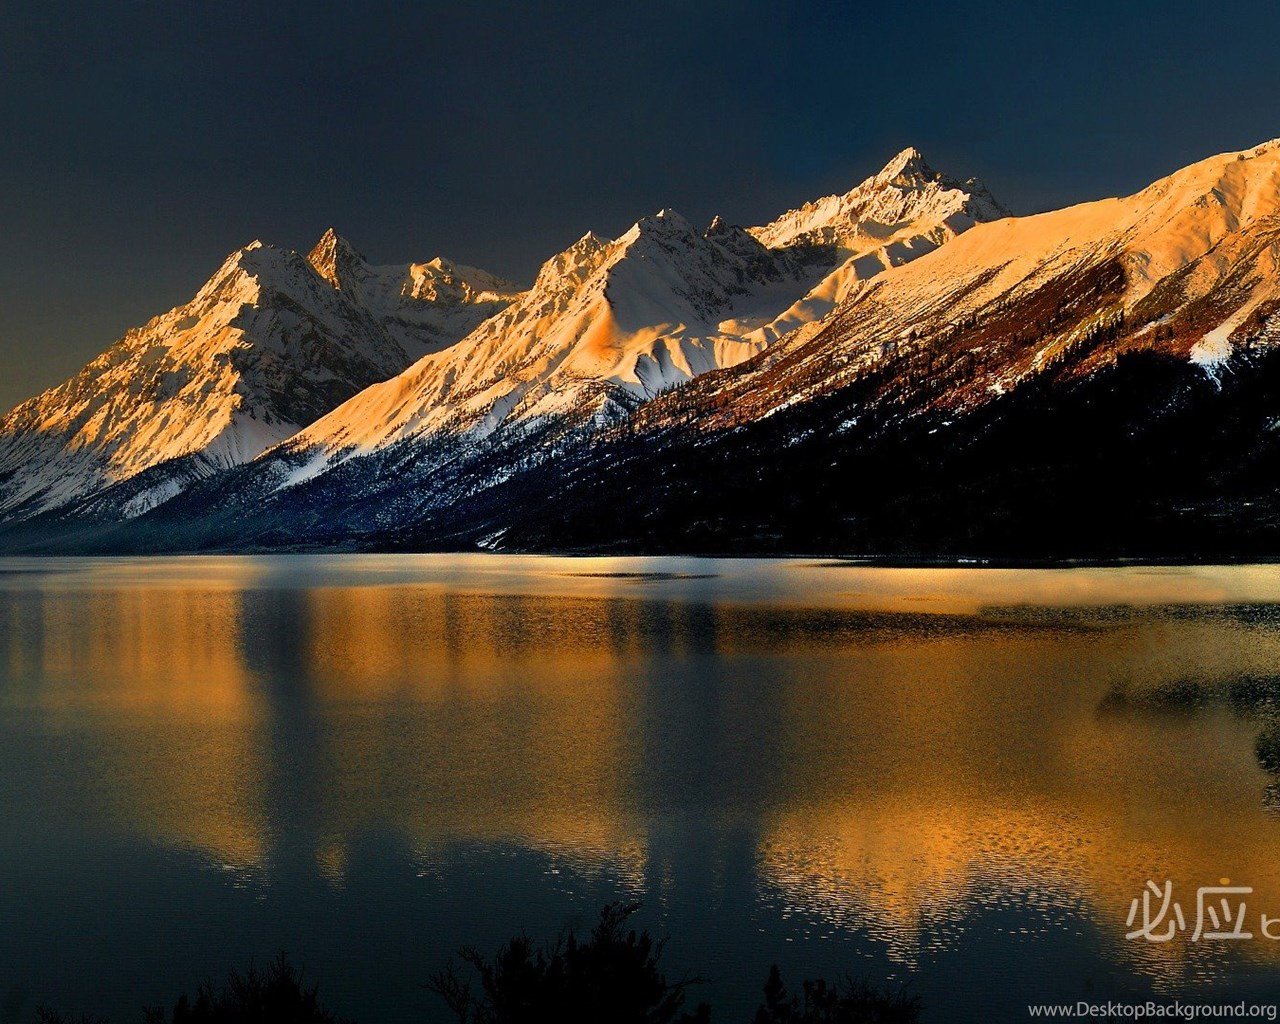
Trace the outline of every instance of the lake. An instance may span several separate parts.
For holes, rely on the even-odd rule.
[[[0,561],[0,1022],[34,1020],[37,1004],[95,1011],[123,1024],[210,977],[287,949],[333,1008],[362,1022],[446,1019],[421,984],[461,944],[489,950],[523,929],[538,937],[591,923],[605,901],[638,898],[642,925],[668,936],[667,973],[698,972],[716,1021],[749,1021],[771,963],[789,980],[842,973],[912,985],[932,1022],[1027,1020],[1027,1003],[1262,996],[1280,991],[1280,941],[1128,940],[1130,906],[1148,881],[1169,882],[1193,926],[1198,886],[1248,886],[1249,925],[1280,912],[1280,787],[1255,750],[1259,736],[1280,729],[1280,569],[1264,566],[1039,570],[890,568],[801,560],[338,555]]]

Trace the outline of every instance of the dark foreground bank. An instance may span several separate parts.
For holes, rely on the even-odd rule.
[[[702,978],[687,976],[669,981],[660,965],[665,942],[627,926],[640,904],[607,904],[590,934],[582,938],[571,932],[542,945],[522,933],[489,957],[469,947],[429,978],[424,987],[439,996],[461,1024],[586,1024],[608,1021],[618,1024],[710,1024],[713,1008],[704,1001],[689,1009]],[[194,996],[183,994],[168,1012],[160,1006],[141,1010],[142,1024],[353,1024],[322,1004],[318,984],[313,983],[282,953],[268,967],[231,972],[222,983],[201,983]],[[753,1024],[912,1024],[920,1019],[920,1000],[903,989],[888,990],[848,977],[833,983],[823,979],[804,981],[798,993],[789,990],[775,965],[765,983]],[[38,1024],[107,1024],[87,1011],[71,1014],[44,1006],[37,1011]]]

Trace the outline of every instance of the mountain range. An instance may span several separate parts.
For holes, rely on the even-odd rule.
[[[24,403],[0,420],[0,547],[13,551],[261,550],[278,548],[795,552],[925,558],[1260,557],[1280,542],[1274,470],[1280,461],[1280,140],[1192,164],[1133,195],[1013,218],[980,183],[938,174],[911,148],[847,193],[807,203],[762,226],[694,225],[670,209],[642,219],[615,241],[588,234],[544,264],[529,290],[443,259],[397,267],[372,266],[332,230],[306,255],[253,243],[230,257],[191,301],[130,332],[71,380]]]

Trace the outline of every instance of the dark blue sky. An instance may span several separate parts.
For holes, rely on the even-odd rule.
[[[7,5],[0,14],[0,407],[68,376],[132,325],[189,298],[227,253],[254,238],[303,249],[332,223],[371,259],[393,263],[443,254],[528,281],[539,262],[588,230],[617,235],[640,215],[671,205],[698,222],[718,212],[739,223],[759,222],[810,197],[847,189],[907,144],[917,145],[934,166],[960,176],[978,175],[1017,213],[1130,191],[1187,162],[1280,135],[1275,53],[1280,7],[1275,1],[1026,3],[632,0],[626,3],[147,3]]]

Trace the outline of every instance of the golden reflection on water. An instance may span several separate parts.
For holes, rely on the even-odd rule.
[[[307,621],[314,637],[304,651],[306,674],[313,680],[315,697],[341,724],[333,729],[324,794],[325,829],[335,834],[364,817],[404,830],[420,848],[459,838],[482,841],[514,840],[588,861],[616,859],[636,870],[644,829],[625,788],[633,758],[618,652],[606,641],[609,629],[625,628],[619,609],[584,602],[557,604],[531,598],[464,595],[428,590],[324,588],[307,593]]]
[[[1280,659],[1280,627],[1222,612],[1222,606],[1280,599],[1280,583],[1271,569],[1012,571],[907,570],[679,560],[209,559],[58,563],[42,575],[0,572],[9,688],[0,701],[37,708],[49,728],[83,736],[88,769],[106,782],[106,815],[124,829],[243,870],[270,873],[273,858],[303,857],[323,876],[341,879],[350,844],[366,828],[394,829],[426,859],[455,842],[516,843],[621,873],[638,887],[653,864],[653,820],[696,791],[708,820],[739,823],[756,837],[760,898],[829,925],[866,927],[907,963],[957,936],[974,911],[1032,910],[1045,927],[1068,927],[1073,914],[1095,921],[1116,955],[1165,980],[1213,976],[1224,951],[1205,945],[1124,943],[1125,915],[1146,880],[1171,879],[1193,917],[1195,887],[1227,877],[1256,889],[1250,912],[1280,913],[1280,825],[1262,808],[1267,776],[1251,753],[1259,723],[1220,704],[1163,713],[1108,701],[1116,691],[1149,691],[1190,678],[1212,685],[1272,674]],[[1247,958],[1276,959],[1276,943],[1240,943]],[[709,749],[676,749],[710,720]]]
[[[1226,950],[1220,945],[1124,943],[1125,917],[1144,880],[1172,880],[1193,923],[1196,888],[1229,877],[1256,888],[1249,917],[1280,907],[1280,823],[1266,819],[1260,804],[1267,778],[1251,756],[1257,725],[1220,710],[1181,716],[1108,713],[1098,707],[1117,682],[1152,688],[1196,668],[1197,654],[1213,644],[1216,677],[1224,678],[1257,661],[1260,646],[1275,651],[1275,637],[1247,639],[1235,628],[1185,628],[1163,639],[1175,648],[1164,678],[1143,655],[1146,628],[1126,627],[1105,638],[1070,633],[886,645],[837,675],[807,678],[803,696],[789,694],[785,732],[792,744],[780,804],[769,820],[761,848],[762,883],[785,907],[849,925],[860,924],[885,940],[905,962],[914,963],[927,945],[952,941],[974,906],[995,909],[1017,900],[1050,911],[1079,901],[1115,942],[1115,955],[1142,959],[1149,970],[1168,981],[1213,976]],[[1247,956],[1276,959],[1275,944],[1261,941],[1242,945]],[[847,698],[849,681],[860,677],[879,680],[854,699]]]
[[[261,792],[265,754],[258,726],[261,714],[244,655],[240,594],[226,589],[206,590],[195,580],[189,590],[118,589],[73,593],[40,590],[6,606],[10,677],[39,680],[34,697],[53,732],[88,733],[105,809],[138,832],[169,844],[201,848],[221,860],[241,864],[257,863],[263,855],[266,823]]]

